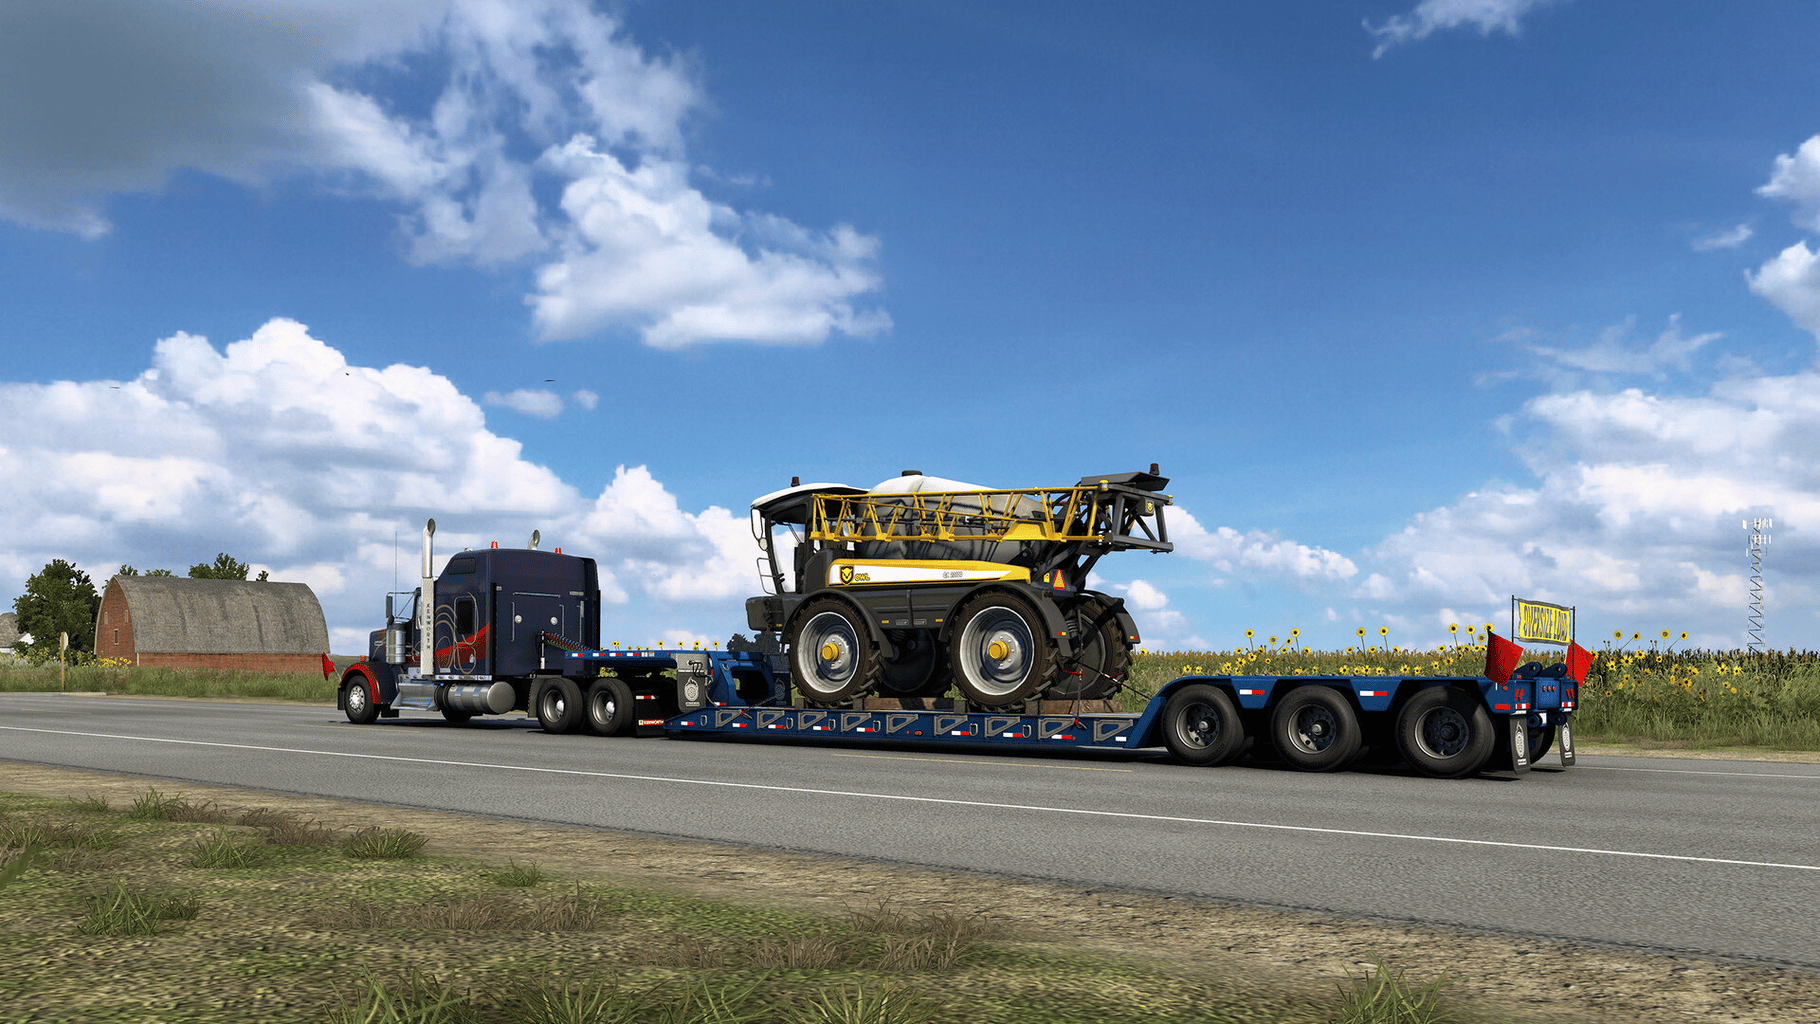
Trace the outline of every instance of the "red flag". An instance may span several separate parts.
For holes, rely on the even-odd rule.
[[[335,664],[331,659],[329,655],[325,653],[321,656],[323,672],[325,679],[332,680],[334,676]]]
[[[1523,652],[1523,648],[1488,631],[1488,643],[1485,673],[1486,677],[1501,684],[1508,680],[1512,671],[1519,665]]]
[[[1566,673],[1568,678],[1578,683],[1584,681],[1596,655],[1581,647],[1576,643],[1571,643],[1566,658]]]

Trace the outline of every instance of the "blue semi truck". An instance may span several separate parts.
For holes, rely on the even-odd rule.
[[[421,585],[413,593],[388,595],[386,628],[372,632],[368,653],[342,673],[337,706],[360,725],[412,710],[439,713],[453,722],[523,710],[549,732],[943,746],[1115,750],[1163,748],[1187,764],[1218,766],[1249,756],[1273,757],[1304,771],[1331,771],[1369,760],[1404,763],[1431,777],[1460,777],[1486,770],[1524,771],[1552,749],[1564,767],[1574,763],[1572,724],[1580,683],[1562,663],[1478,676],[1186,676],[1167,683],[1137,712],[1116,711],[1105,681],[1062,683],[1047,691],[990,685],[1005,666],[1027,675],[1035,664],[1082,665],[1104,676],[1124,671],[1137,630],[1115,600],[1078,589],[1089,559],[1048,560],[1045,575],[988,573],[965,590],[938,574],[942,609],[961,609],[974,625],[907,622],[890,634],[843,610],[834,629],[796,626],[804,617],[825,621],[841,595],[835,586],[812,588],[796,619],[775,616],[776,599],[754,599],[752,620],[776,627],[748,640],[736,633],[725,649],[606,649],[600,645],[598,571],[593,559],[530,547],[462,551],[432,576],[433,519],[423,532]],[[911,665],[918,685],[829,694],[870,649],[886,664]],[[986,685],[956,685],[957,699],[935,695],[928,680],[942,660]],[[1161,504],[1133,494],[1130,480],[1098,492],[1117,497],[1119,508],[1157,513]],[[1167,550],[1166,540],[1136,530],[1129,515],[1109,526],[1120,544],[1140,535],[1151,550]],[[808,565],[823,579],[840,581],[839,565],[826,556]],[[807,687],[793,685],[792,669],[815,676]],[[1035,607],[1048,591],[1060,596],[1055,609]],[[905,565],[911,560],[873,557],[868,565]],[[872,591],[861,609],[892,600]],[[979,607],[997,610],[981,627]],[[999,700],[1016,688],[1019,701]]]

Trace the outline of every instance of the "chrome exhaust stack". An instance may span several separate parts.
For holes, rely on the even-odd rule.
[[[435,614],[435,580],[433,574],[433,537],[435,530],[435,522],[433,517],[427,521],[422,533],[421,556],[421,594],[418,607],[419,645],[419,674],[432,677],[436,672],[434,632]]]

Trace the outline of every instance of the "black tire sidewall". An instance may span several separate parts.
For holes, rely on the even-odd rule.
[[[1228,762],[1238,755],[1244,739],[1242,728],[1236,708],[1229,697],[1217,687],[1205,684],[1190,684],[1173,693],[1165,705],[1162,719],[1165,743],[1173,756],[1187,764],[1199,766],[1214,766]],[[1204,747],[1192,746],[1187,743],[1184,728],[1184,718],[1190,707],[1196,705],[1206,705],[1221,718],[1218,736],[1215,742]]]
[[[1362,744],[1362,731],[1357,714],[1347,700],[1335,688],[1319,685],[1305,685],[1295,689],[1281,700],[1272,714],[1272,738],[1280,756],[1291,765],[1306,771],[1330,771],[1343,768],[1357,756]],[[1302,709],[1316,705],[1327,708],[1332,714],[1338,734],[1324,750],[1312,753],[1302,750],[1295,742],[1297,716]]]
[[[1395,726],[1396,743],[1405,760],[1419,771],[1436,778],[1458,778],[1475,772],[1489,760],[1496,742],[1490,716],[1480,702],[1452,687],[1436,686],[1427,688],[1411,697],[1398,713]],[[1446,757],[1435,756],[1426,751],[1417,740],[1422,716],[1442,707],[1451,707],[1465,720],[1473,735],[1459,753]]]
[[[634,713],[632,692],[625,682],[615,677],[604,677],[592,683],[584,697],[585,709],[585,723],[590,732],[604,736],[623,735],[633,721]],[[597,715],[597,707],[608,697],[615,703],[614,713],[605,722]]]
[[[536,716],[541,727],[547,732],[560,734],[572,732],[582,720],[585,713],[579,688],[573,681],[562,676],[547,682],[540,688],[536,708]],[[563,710],[560,715],[556,714],[553,705],[554,698],[559,696],[563,700]]]

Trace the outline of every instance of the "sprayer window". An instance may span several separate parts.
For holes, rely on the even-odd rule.
[[[457,637],[464,638],[473,634],[475,630],[476,618],[476,603],[472,597],[464,596],[457,599],[455,603],[455,625]]]

